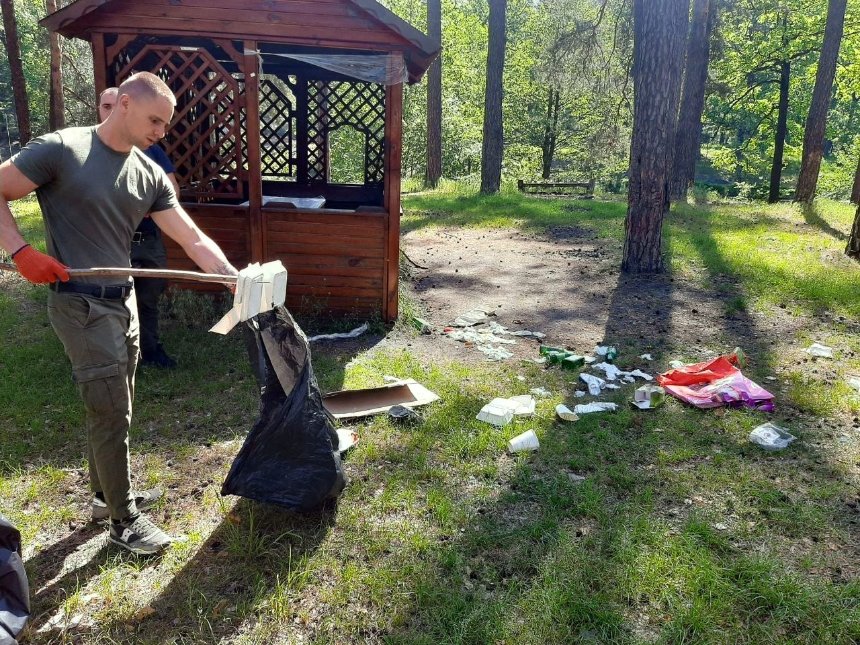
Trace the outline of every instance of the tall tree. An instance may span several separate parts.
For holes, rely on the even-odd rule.
[[[558,131],[560,100],[560,91],[550,86],[548,95],[546,120],[542,145],[542,178],[546,180],[550,178],[550,173],[558,139]]]
[[[502,117],[503,95],[503,73],[506,43],[506,16],[507,0],[489,0],[488,46],[482,152],[481,183],[481,192],[487,194],[497,193],[500,187],[503,152],[503,121]]]
[[[49,35],[50,57],[50,93],[49,122],[51,130],[57,130],[63,128],[65,124],[64,88],[62,69],[62,53],[59,33],[50,31]],[[57,0],[45,0],[47,14],[54,13],[57,9]]]
[[[858,161],[858,165],[855,174],[850,198],[851,202],[860,205],[860,161]]]
[[[425,186],[434,189],[438,184],[442,171],[442,61],[441,54],[433,62],[428,71],[427,98],[427,142]],[[441,41],[441,0],[427,0],[427,28],[428,36],[435,42]]]
[[[858,207],[853,224],[845,252],[848,256],[858,260],[860,260],[860,204]]]
[[[675,148],[670,185],[670,199],[675,200],[683,199],[686,195],[689,185],[694,181],[695,166],[699,156],[706,82],[708,69],[711,32],[714,24],[715,9],[710,0],[694,0],[692,16],[687,43],[685,69],[681,103],[675,137]]]
[[[24,145],[31,139],[30,112],[26,84],[21,55],[14,4],[12,0],[0,0],[0,8],[2,15],[5,34],[5,45],[10,68],[10,74],[19,133],[20,145]]]
[[[806,122],[800,171],[794,201],[809,203],[814,199],[821,162],[828,108],[831,96],[839,48],[841,43],[847,0],[829,0],[825,30],[811,103]]]
[[[673,137],[678,111],[681,78],[681,68],[689,9],[689,0],[634,0],[634,43],[633,66],[634,92],[634,117],[629,170],[629,190],[622,264],[622,271],[629,273],[647,273],[662,271],[662,222],[669,208],[669,176],[674,145]]]
[[[787,132],[787,120],[788,116],[791,64],[790,60],[784,60],[779,63],[779,99],[777,109],[778,114],[776,128],[774,136],[774,150],[771,169],[768,202],[775,203],[779,201],[780,195],[781,179],[785,141]]]

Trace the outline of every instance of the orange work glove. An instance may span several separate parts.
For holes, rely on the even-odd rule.
[[[28,244],[14,253],[12,257],[21,275],[33,284],[50,283],[59,280],[64,282],[69,280],[68,267],[50,256],[36,250]]]

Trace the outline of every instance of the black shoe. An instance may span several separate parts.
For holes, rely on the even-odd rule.
[[[141,364],[154,366],[160,368],[169,369],[173,369],[177,366],[177,362],[166,353],[162,345],[159,343],[153,352],[141,352]]]

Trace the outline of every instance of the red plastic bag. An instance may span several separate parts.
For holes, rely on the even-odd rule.
[[[683,401],[700,408],[710,408],[724,406],[745,406],[756,410],[773,411],[773,395],[743,375],[737,366],[738,358],[734,353],[708,361],[684,366],[664,373],[657,376],[657,381],[669,393]]]

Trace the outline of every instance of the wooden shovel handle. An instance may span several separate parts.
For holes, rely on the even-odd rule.
[[[210,274],[191,271],[179,270],[114,267],[93,267],[95,268],[68,269],[70,278],[79,277],[106,276],[125,277],[129,276],[143,278],[156,278],[235,285],[238,277],[219,274]],[[17,272],[17,268],[13,263],[0,263],[0,270]]]

